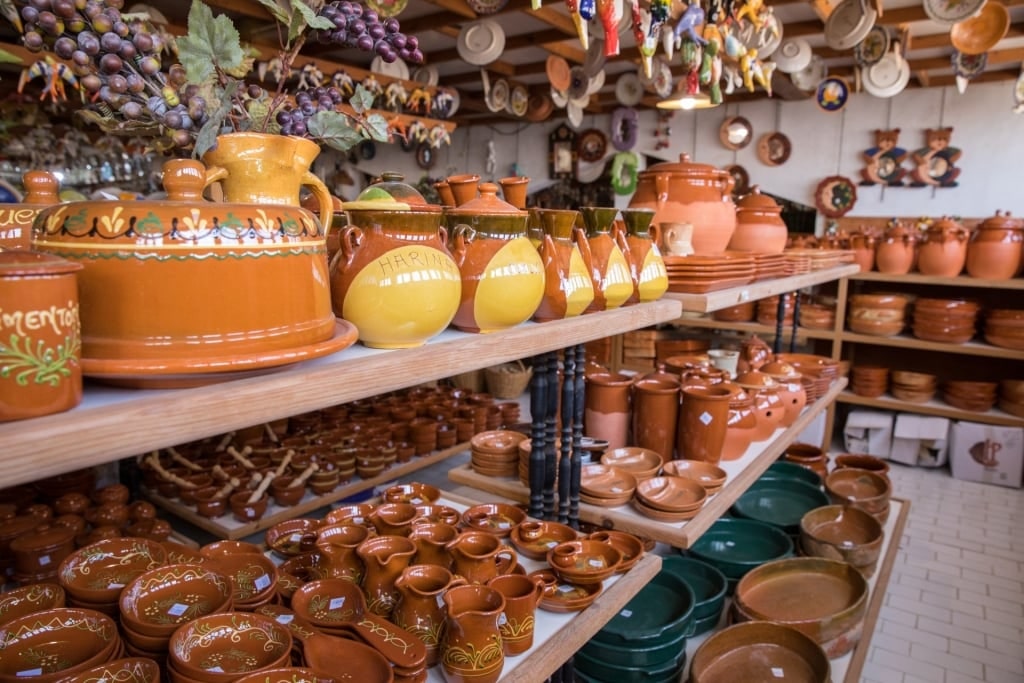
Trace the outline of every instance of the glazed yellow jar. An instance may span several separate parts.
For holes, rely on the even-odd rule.
[[[589,244],[582,229],[574,227],[578,211],[542,209],[536,211],[545,232],[539,251],[545,268],[545,292],[541,302],[533,317],[538,322],[543,322],[577,316],[583,313],[595,298],[594,288],[583,252],[589,250]]]

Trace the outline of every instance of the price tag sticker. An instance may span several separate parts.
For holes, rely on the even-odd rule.
[[[610,489],[614,493],[621,493],[623,489],[621,487],[615,486]]]
[[[439,592],[436,597],[436,601],[439,608],[443,608],[444,606],[444,602],[443,597]]]
[[[409,501],[413,504],[416,505],[422,504],[423,500],[417,496],[413,498]]]
[[[552,548],[558,545],[558,542],[554,540],[551,540],[544,544],[547,548]]]
[[[510,528],[511,524],[507,521],[499,521],[497,524],[497,528],[504,529]]]
[[[44,555],[39,557],[38,562],[41,566],[45,566],[51,564],[51,559],[49,555]]]
[[[588,565],[596,568],[600,568],[605,566],[603,560],[596,558],[592,558],[588,560]]]
[[[632,614],[633,614],[632,610],[626,609],[624,609],[620,611],[619,615],[623,617],[624,618],[631,618]]]
[[[329,603],[329,610],[332,611],[339,609],[344,605],[345,601],[345,597],[338,597],[332,599]]]
[[[265,574],[255,579],[254,584],[258,591],[262,591],[271,586],[271,578]]]
[[[122,583],[110,583],[112,584],[108,584],[107,589],[117,589],[122,588],[126,585]]]
[[[300,542],[302,538],[301,534],[297,533],[293,533],[289,538],[290,543],[298,543]]]
[[[38,676],[42,674],[42,668],[35,668],[16,672],[16,677],[27,677]]]
[[[288,624],[293,621],[294,615],[290,614],[281,614],[276,617],[276,621],[281,624]]]
[[[771,670],[773,677],[781,679],[785,677],[785,672],[783,668],[777,667],[772,667]]]
[[[508,620],[505,612],[502,612],[499,617],[497,622],[499,627],[504,625],[507,624]]]
[[[168,614],[175,617],[179,617],[183,615],[188,609],[188,605],[181,603],[174,603],[167,611]]]
[[[223,669],[219,666],[215,666],[208,669],[206,669],[206,671],[219,673],[224,673]]]
[[[562,584],[557,587],[558,591],[562,593],[568,593],[574,591],[575,587],[571,585],[566,584]]]
[[[698,419],[706,426],[710,424],[713,420],[713,416],[706,411],[700,415]]]

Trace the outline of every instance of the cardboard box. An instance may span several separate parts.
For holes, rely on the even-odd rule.
[[[893,432],[893,414],[886,412],[858,410],[849,412],[844,429],[844,444],[846,452],[868,454],[884,458],[889,456]]]
[[[928,467],[940,467],[947,462],[950,420],[946,418],[907,414],[897,414],[895,419],[892,444],[889,459],[903,464]]]
[[[958,479],[1018,488],[1022,488],[1022,473],[1024,469],[1024,428],[996,426],[970,422],[955,422],[950,430],[949,447],[952,476]]]

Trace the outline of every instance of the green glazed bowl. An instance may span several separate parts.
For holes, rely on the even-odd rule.
[[[678,556],[663,557],[661,571],[670,573],[684,580],[692,589],[696,601],[693,612],[695,620],[707,619],[711,617],[717,619],[723,610],[727,588],[726,576],[715,566],[694,558]]]
[[[820,488],[823,483],[818,474],[807,468],[797,464],[780,460],[771,464],[759,479],[761,480],[770,479],[790,479],[802,481]]]
[[[750,570],[768,561],[792,556],[794,547],[791,538],[779,528],[763,522],[747,519],[723,518],[716,521],[689,549],[689,555],[716,567],[729,579],[738,580]]]
[[[682,633],[674,639],[665,642],[652,645],[642,642],[626,642],[618,644],[606,643],[593,639],[584,644],[580,651],[598,661],[615,666],[630,667],[655,668],[670,661],[674,661],[680,650],[686,648],[687,633]]]
[[[601,681],[613,681],[617,683],[657,683],[677,680],[685,665],[686,659],[686,647],[681,647],[672,658],[666,662],[649,667],[638,667],[618,666],[596,659],[580,650],[573,656],[573,665],[577,673],[581,673]]]
[[[692,590],[685,580],[675,575],[661,571],[628,602],[592,639],[604,643],[650,647],[677,640],[681,636],[688,637],[692,635],[695,598]]]
[[[801,481],[785,479],[756,480],[734,503],[729,512],[737,517],[764,522],[782,529],[785,533],[795,536],[799,534],[800,521],[809,510],[831,504],[829,497],[819,488]]]

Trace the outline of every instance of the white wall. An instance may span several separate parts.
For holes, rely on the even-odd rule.
[[[924,146],[924,130],[942,125],[954,127],[951,144],[961,149],[959,187],[945,189],[858,187],[858,200],[850,216],[991,216],[997,208],[1024,215],[1024,195],[1020,181],[1024,159],[1024,115],[1013,115],[1013,81],[971,85],[963,96],[953,88],[912,89],[888,101],[865,94],[854,94],[843,113],[827,113],[819,110],[813,99],[797,102],[770,100],[736,104],[731,102],[712,110],[675,113],[671,123],[671,144],[667,149],[655,150],[656,111],[642,112],[636,153],[675,161],[685,151],[696,161],[723,167],[736,163],[745,167],[753,183],[771,193],[812,206],[814,190],[820,179],[837,173],[858,181],[862,151],[874,145],[874,129],[900,127],[900,146],[910,151]],[[547,134],[561,122],[555,119],[538,124],[509,122],[492,126],[461,127],[455,131],[451,146],[440,151],[430,175],[436,177],[463,172],[476,172],[486,179],[487,143],[493,141],[496,161],[494,179],[517,172],[531,178],[531,192],[548,184]],[[380,146],[374,160],[358,162],[358,168],[370,174],[397,169],[412,181],[423,176],[412,154],[405,153],[397,146]],[[769,167],[757,160],[756,141],[762,134],[778,130],[789,136],[793,147],[790,159],[783,166]],[[718,129],[723,119],[740,114],[752,122],[755,142],[736,153],[720,145]],[[586,116],[581,128],[609,129],[609,116]],[[616,202],[625,207],[628,197]],[[616,151],[609,145],[609,157]]]

